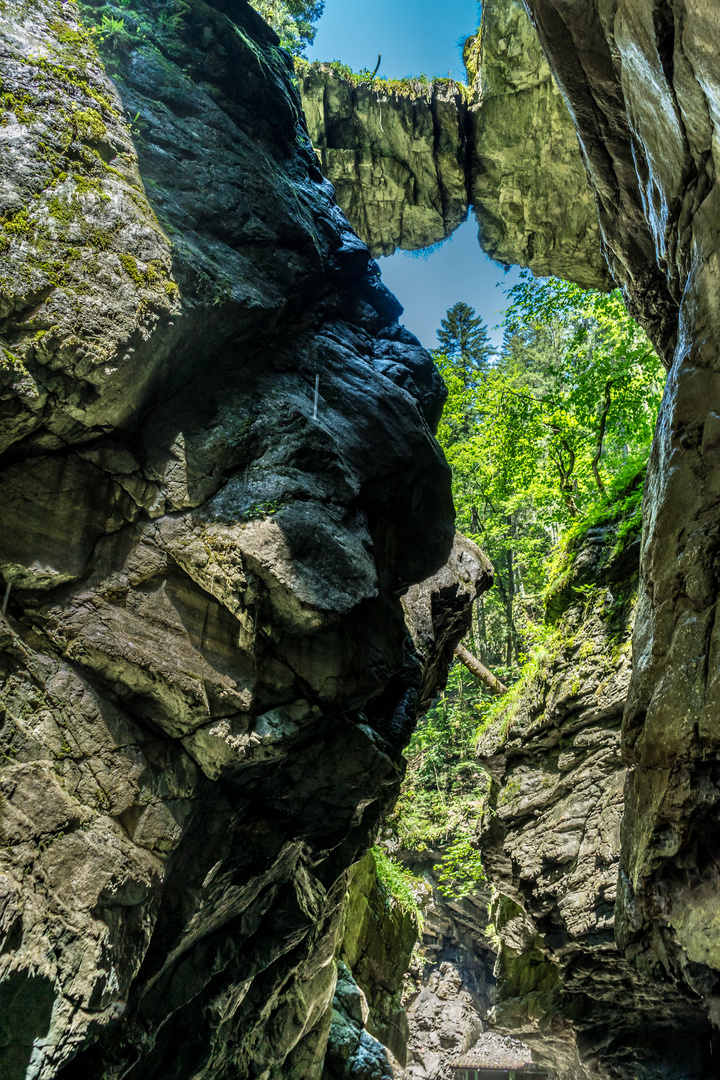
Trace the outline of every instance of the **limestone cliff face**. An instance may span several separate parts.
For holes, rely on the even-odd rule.
[[[399,752],[413,719],[420,667],[404,626],[400,593],[444,564],[454,540],[448,471],[432,435],[444,394],[428,355],[396,322],[400,308],[333,199],[304,129],[291,66],[272,32],[243,0],[196,1],[163,20],[151,1],[82,10],[105,25],[90,35],[74,2],[8,0],[3,6],[0,359],[0,566],[7,615],[0,620],[0,1074],[7,1080],[303,1078],[321,1075],[348,867],[360,857],[401,779]]]
[[[324,174],[333,182],[339,203],[374,255],[389,255],[398,249],[419,250],[444,240],[466,219],[468,210],[467,171],[467,88],[448,79],[425,82],[409,80],[404,85],[380,81],[357,83],[328,64],[313,64],[307,69],[299,65],[299,85],[310,137],[318,152]]]
[[[334,184],[340,205],[375,255],[424,248],[449,236],[472,208],[478,221],[480,246],[497,261],[531,267],[536,274],[564,276],[586,287],[607,287],[610,280],[600,249],[597,215],[572,120],[543,55],[521,0],[491,0],[483,5],[480,35],[467,43],[465,55],[471,84],[469,89],[450,80],[388,82],[381,80],[358,82],[329,65],[299,66],[299,83],[310,135],[321,159],[323,171]]]
[[[528,0],[545,50],[572,111],[595,195],[610,267],[671,367],[647,480],[640,592],[634,638],[634,667],[624,724],[625,755],[630,767],[623,832],[619,930],[628,960],[657,979],[674,978],[703,997],[710,1015],[720,1023],[720,955],[717,950],[720,903],[717,808],[720,801],[718,699],[718,507],[720,495],[717,418],[720,305],[718,138],[720,127],[720,68],[717,57],[720,11],[714,0],[656,3],[646,0],[622,0],[614,5],[556,0]]]
[[[479,35],[469,51],[469,74],[473,76],[473,102],[469,111],[471,158],[470,200],[478,223],[480,247],[499,262],[530,267],[537,276],[553,275],[575,282],[585,288],[608,288],[610,281],[600,243],[597,214],[571,117],[543,54],[534,29],[520,0],[484,0]]]
[[[638,972],[616,947],[614,930],[625,770],[621,755],[621,724],[630,676],[630,637],[638,583],[639,535],[622,536],[620,518],[589,530],[571,555],[549,609],[554,631],[532,674],[480,742],[480,754],[493,779],[481,835],[483,862],[494,891],[491,913],[494,940],[500,949],[496,966],[498,1001],[492,1022],[531,1043],[535,1058],[556,1071],[560,1080],[590,1080],[595,1077],[643,1080],[706,1078],[712,1075],[712,1049],[718,1047],[698,998],[649,973]]]

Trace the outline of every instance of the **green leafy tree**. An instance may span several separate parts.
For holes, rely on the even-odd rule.
[[[459,375],[465,386],[473,386],[487,369],[494,351],[490,342],[486,325],[482,319],[477,316],[474,308],[461,301],[448,310],[437,333],[441,353],[456,366]]]
[[[251,4],[273,28],[281,39],[282,46],[296,56],[302,55],[307,45],[314,40],[316,33],[315,23],[320,19],[324,9],[324,0],[250,0]]]
[[[473,384],[467,382],[457,361],[440,352],[435,356],[450,393],[437,435],[453,468],[458,527],[479,542],[493,561],[497,586],[477,605],[474,652],[507,682],[541,619],[541,599],[550,551],[575,518],[604,497],[609,483],[623,470],[639,468],[647,459],[665,374],[643,331],[629,318],[619,294],[586,293],[576,287],[553,279],[538,282],[527,275],[511,291],[502,352]]]

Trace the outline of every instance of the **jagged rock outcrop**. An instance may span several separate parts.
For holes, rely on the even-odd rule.
[[[499,953],[495,973],[498,980],[498,1003],[491,1020],[530,1043],[536,1056],[564,1080],[590,1080],[596,1078],[706,1080],[712,1073],[712,1052],[720,1049],[696,995],[679,992],[671,981],[637,971],[617,948],[614,931],[625,770],[621,756],[620,729],[630,676],[630,638],[638,584],[639,535],[619,516],[588,530],[571,553],[548,610],[555,627],[533,673],[526,675],[520,691],[482,738],[479,750],[493,780],[480,839],[484,865],[494,891],[491,915]]]
[[[333,183],[339,203],[374,255],[391,255],[396,249],[419,250],[446,239],[468,216],[467,135],[467,88],[451,80],[389,82],[383,81],[357,82],[330,64],[297,65],[302,100],[309,131],[325,174]]]
[[[720,834],[716,812],[720,801],[717,647],[719,458],[716,410],[720,315],[718,132],[720,128],[720,67],[717,56],[720,10],[714,0],[621,0],[615,5],[548,0],[528,0],[543,46],[573,115],[598,207],[603,240],[613,274],[671,369],[650,463],[644,507],[645,533],[634,643],[634,667],[624,724],[625,756],[630,767],[624,819],[619,931],[629,961],[656,979],[675,978],[704,997],[709,1014],[720,1024],[720,955],[717,948],[720,905],[720,875],[716,851]]]
[[[437,694],[436,687],[445,685],[449,669],[454,660],[454,650],[469,628],[468,613],[476,599],[491,587],[494,579],[492,564],[475,543],[457,532],[449,560],[436,575],[408,588],[403,598],[405,620],[415,647],[423,663],[423,678],[419,691],[419,707],[424,712],[432,703]]]
[[[347,869],[361,856],[401,780],[400,749],[409,732],[422,671],[405,628],[399,594],[443,565],[454,541],[449,473],[432,435],[443,401],[443,388],[426,352],[396,321],[401,310],[333,200],[302,123],[290,61],[267,26],[243,0],[194,1],[160,17],[152,2],[83,6],[91,33],[74,2],[8,0],[3,6],[0,321],[0,488],[3,508],[0,559],[6,615],[0,621],[0,1072],[5,1080],[108,1080],[114,1078],[310,1080],[322,1071],[342,928]]]
[[[449,1045],[469,1047],[480,1029],[476,1003],[486,992],[487,967],[482,946],[486,903],[471,896],[452,903],[429,885],[436,898],[426,910],[426,928],[421,939],[426,956],[420,964],[416,986],[407,974],[418,933],[417,920],[390,893],[378,874],[374,853],[369,853],[349,874],[340,957],[340,974],[334,1002],[323,1080],[379,1080],[380,1075],[416,1080],[420,1046],[426,1059],[432,1040],[427,1038],[428,1027],[454,1029]],[[473,601],[491,585],[491,565],[474,543],[457,533],[450,558],[437,574],[407,591],[403,599],[406,624],[414,643],[420,676],[413,707],[422,713],[445,681],[455,645],[468,632]],[[442,968],[442,975],[432,980],[432,971]],[[463,976],[473,990],[468,994]],[[409,1021],[405,1009],[411,1001]],[[421,875],[432,881],[431,873]]]
[[[449,80],[361,81],[328,64],[298,65],[299,84],[311,138],[340,203],[354,227],[376,255],[425,248],[448,237],[473,208],[478,223],[480,246],[497,261],[531,267],[536,274],[567,277],[585,287],[607,288],[611,282],[600,249],[597,213],[570,115],[550,71],[521,0],[491,0],[483,5],[479,35],[465,44],[470,88]]]
[[[403,1070],[386,1046],[371,1035],[367,1029],[370,1011],[364,994],[344,961],[340,960],[338,964],[338,976],[333,1003],[332,1017],[326,1053],[323,1080],[402,1080]]]
[[[601,250],[597,211],[579,149],[577,137],[566,105],[544,57],[523,3],[518,0],[483,0],[480,33],[470,55],[470,73],[474,73],[474,100],[469,110],[471,157],[470,200],[478,223],[480,247],[499,262],[530,267],[537,276],[558,276],[587,288],[608,288],[611,282]]]
[[[345,923],[323,1080],[390,1080],[401,1077],[407,1054],[408,1025],[402,1002],[404,978],[417,937],[418,926],[416,917],[395,899],[379,876],[374,852],[369,852],[350,874],[345,910]]]

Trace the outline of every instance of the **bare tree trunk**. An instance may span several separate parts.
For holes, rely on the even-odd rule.
[[[500,695],[506,693],[508,688],[495,676],[475,657],[461,644],[458,644],[455,649],[455,654],[458,658],[476,678],[495,694]]]
[[[506,665],[508,668],[512,664],[513,652],[513,648],[517,653],[516,634],[514,623],[514,606],[515,586],[514,559],[512,549],[508,548],[506,552],[508,608],[508,633],[507,644]],[[508,519],[508,524],[511,524],[511,519]]]
[[[518,634],[514,623],[513,610],[513,593],[507,589],[501,575],[496,568],[495,579],[495,583],[498,588],[505,613],[507,627],[506,646],[506,666],[510,666],[512,662],[512,658],[513,646],[517,654],[518,650],[517,645]],[[512,573],[512,556],[510,553],[510,569]],[[508,561],[506,552],[506,563]]]
[[[487,656],[488,647],[487,638],[487,627],[484,603],[484,599],[481,595],[477,601],[475,610],[476,614],[476,620],[477,636],[479,643],[478,651],[481,662],[484,662]]]

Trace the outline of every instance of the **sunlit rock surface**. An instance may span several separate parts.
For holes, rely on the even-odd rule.
[[[720,881],[716,851],[720,837],[716,808],[720,802],[717,637],[718,580],[717,569],[720,458],[717,417],[720,309],[720,190],[717,179],[720,120],[720,7],[712,0],[656,4],[650,0],[622,0],[611,8],[601,2],[569,3],[564,0],[529,0],[542,42],[574,117],[596,199],[611,270],[671,368],[651,458],[644,506],[645,526],[634,647],[634,667],[624,725],[625,756],[631,768],[626,794],[619,907],[620,940],[631,963],[654,978],[678,980],[703,1000],[711,1018],[720,1023],[720,957],[717,946]]]
[[[342,931],[347,869],[362,855],[402,776],[400,750],[412,726],[422,667],[405,628],[400,594],[444,565],[454,541],[449,472],[433,436],[444,392],[428,355],[397,322],[401,309],[336,204],[303,127],[290,61],[267,26],[242,0],[192,3],[178,19],[160,20],[150,0],[108,10],[123,29],[97,36],[82,28],[76,3],[10,1],[2,6],[2,218],[0,222],[0,489],[3,503],[0,572],[10,589],[7,617],[0,621],[0,1074],[4,1080],[108,1080],[117,1078],[311,1080],[322,1073]]]
[[[313,144],[317,149],[323,172],[333,182],[338,200],[352,224],[375,255],[391,255],[396,249],[419,250],[444,240],[466,219],[468,210],[467,145],[467,88],[449,79],[387,83],[382,80],[356,83],[329,64],[314,64],[307,68],[299,66],[298,74],[303,106]]]
[[[483,0],[480,33],[468,51],[469,75],[474,75],[472,104],[469,111],[470,177],[470,200],[478,223],[480,247],[499,262],[530,267],[536,276],[552,275],[571,280],[585,288],[608,288],[611,282],[601,250],[597,213],[573,124],[566,105],[539,46],[537,37],[521,0]]]
[[[377,256],[424,248],[448,237],[473,209],[478,222],[480,247],[500,262],[531,267],[536,274],[566,277],[585,287],[608,288],[610,280],[600,247],[597,213],[570,115],[545,60],[521,0],[489,0],[483,6],[481,27],[477,38],[467,40],[465,52],[470,88],[448,80],[359,81],[326,63],[297,67],[300,89],[312,143],[350,221]]]

